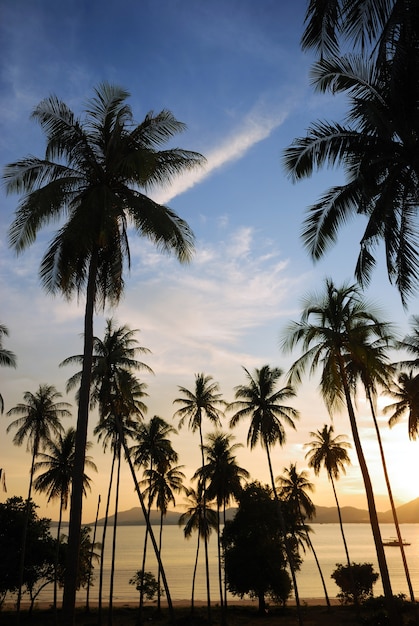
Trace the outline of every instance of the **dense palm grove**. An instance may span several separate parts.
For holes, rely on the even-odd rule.
[[[272,461],[272,448],[286,444],[286,428],[295,429],[299,414],[292,405],[305,375],[318,374],[320,393],[330,414],[343,407],[348,415],[353,444],[363,478],[389,623],[400,624],[383,547],[372,483],[357,422],[356,395],[364,392],[373,418],[411,601],[415,600],[404,552],[376,415],[376,398],[382,391],[395,400],[385,408],[391,426],[407,414],[409,437],[415,439],[419,432],[419,317],[412,316],[411,334],[399,341],[392,326],[364,298],[362,290],[372,279],[377,246],[384,244],[389,278],[399,292],[405,307],[418,288],[419,118],[419,6],[416,0],[309,0],[302,49],[313,49],[318,58],[312,69],[312,82],[317,91],[345,94],[349,106],[345,123],[314,122],[305,137],[297,138],[284,152],[284,168],[295,181],[311,176],[318,167],[339,165],[347,178],[343,185],[331,187],[309,210],[303,229],[303,242],[314,259],[321,257],[337,239],[339,228],[352,216],[361,215],[366,223],[355,271],[357,283],[337,285],[328,277],[319,291],[304,300],[300,319],[290,322],[281,339],[284,353],[301,351],[288,373],[269,363],[250,371],[245,366],[232,403],[224,399],[217,381],[208,373],[196,373],[193,387],[180,387],[173,418],[198,434],[202,460],[193,477],[186,477],[170,438],[177,430],[160,416],[146,417],[146,385],[139,375],[151,368],[137,358],[149,352],[138,344],[137,331],[108,319],[104,338],[94,336],[93,313],[118,304],[124,289],[124,270],[130,266],[129,238],[134,232],[184,263],[192,260],[194,237],[188,225],[168,207],[153,202],[146,193],[155,186],[168,183],[181,172],[205,165],[204,156],[184,149],[163,149],[163,145],[185,127],[167,110],[148,114],[140,124],[135,123],[125,89],[105,83],[97,87],[81,119],[53,95],[34,108],[33,118],[46,134],[45,157],[27,157],[8,165],[3,173],[7,191],[22,196],[9,232],[10,244],[19,254],[32,244],[41,228],[58,219],[60,224],[41,262],[40,276],[47,293],[85,297],[84,354],[68,357],[61,365],[81,368],[68,379],[67,391],[76,391],[78,407],[77,428],[64,431],[61,421],[70,408],[56,388],[42,383],[36,391],[23,391],[23,402],[7,411],[15,445],[26,443],[32,455],[27,501],[8,500],[7,506],[20,520],[19,562],[12,578],[4,570],[1,593],[15,593],[18,620],[24,591],[34,599],[35,585],[28,572],[33,559],[33,531],[36,526],[49,558],[40,561],[36,583],[54,585],[54,608],[58,620],[59,590],[64,587],[61,624],[74,624],[76,588],[89,584],[93,554],[99,561],[99,624],[106,603],[111,624],[120,471],[122,462],[128,463],[146,525],[142,563],[134,582],[140,592],[140,614],[150,580],[146,569],[151,549],[157,565],[158,608],[163,588],[172,620],[173,608],[161,549],[165,515],[183,492],[190,503],[181,518],[186,538],[196,532],[197,546],[191,600],[194,611],[194,583],[201,541],[204,549],[207,586],[207,621],[212,621],[208,545],[211,532],[216,533],[218,550],[218,602],[226,621],[227,590],[236,595],[253,594],[263,612],[266,595],[284,603],[293,589],[299,623],[303,623],[297,575],[306,546],[315,553],[308,524],[315,514],[309,477],[293,464],[278,477]],[[94,460],[86,455],[89,411],[97,407],[99,418],[94,433],[112,458],[105,518],[114,513],[110,598],[102,598],[103,557],[108,525],[105,521],[100,548],[81,526],[83,500],[93,479]],[[317,476],[324,467],[339,509],[336,481],[348,462],[349,440],[325,423],[306,443],[308,464]],[[247,444],[251,449],[260,444],[265,452],[271,485],[262,485],[237,463],[235,437],[224,429],[245,421],[249,426]],[[59,502],[58,538],[53,541],[34,511],[33,490]],[[18,358],[4,346],[8,326],[0,325],[0,365],[16,368]],[[60,534],[63,511],[70,507],[69,537],[64,542]],[[161,512],[158,538],[149,520],[153,505]],[[225,508],[234,501],[239,506],[235,520],[226,523]],[[343,525],[339,518],[349,574],[354,577]],[[115,511],[110,512],[112,485],[116,485]],[[329,604],[320,563],[316,560]]]

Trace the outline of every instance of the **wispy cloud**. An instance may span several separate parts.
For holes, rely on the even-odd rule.
[[[221,143],[204,154],[206,158],[206,163],[204,167],[188,173],[173,182],[169,189],[156,192],[152,196],[159,203],[166,204],[174,198],[207,178],[217,170],[230,163],[241,159],[253,146],[269,137],[274,130],[283,124],[288,115],[291,105],[291,101],[287,101],[274,111],[270,110],[264,104],[258,103],[243,121],[239,128],[231,132]]]

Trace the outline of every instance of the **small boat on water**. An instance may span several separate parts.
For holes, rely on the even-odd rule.
[[[383,546],[392,547],[399,547],[400,545],[399,540],[396,538],[391,538],[383,542]],[[402,539],[402,544],[403,546],[407,546],[411,545],[411,544],[403,540]]]

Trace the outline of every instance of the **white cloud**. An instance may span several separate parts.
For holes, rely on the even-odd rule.
[[[169,189],[156,192],[151,194],[154,200],[162,204],[166,204],[174,198],[209,177],[213,172],[230,163],[240,159],[256,144],[270,136],[272,132],[284,122],[291,107],[290,101],[286,101],[278,110],[272,111],[262,103],[258,103],[247,116],[238,130],[234,131],[217,146],[204,154],[207,160],[204,167],[190,172],[176,180],[171,184]]]

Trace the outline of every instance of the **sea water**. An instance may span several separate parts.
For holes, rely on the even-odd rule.
[[[172,600],[187,600],[191,599],[192,578],[197,546],[197,535],[193,534],[190,539],[185,539],[182,528],[175,525],[166,525],[163,530],[161,556]],[[120,603],[137,602],[139,595],[134,586],[129,584],[129,580],[142,565],[145,526],[118,526],[114,588],[114,602]],[[347,564],[339,524],[312,524],[311,540],[321,566],[329,597],[334,598],[339,591],[330,575],[338,563]],[[379,572],[371,529],[368,524],[344,524],[344,530],[351,561],[358,563],[371,562],[374,566],[374,570]],[[323,588],[313,554],[307,548],[301,569],[296,573],[300,598],[324,598]],[[415,595],[419,598],[419,524],[402,524],[401,529],[403,539],[412,545],[404,546]],[[409,595],[399,547],[384,547],[394,594],[403,593]],[[211,597],[217,603],[219,593],[216,536],[213,532],[209,542]],[[206,600],[204,545],[201,541],[195,588],[195,600]],[[108,599],[111,556],[112,528],[108,526],[105,545],[103,601],[107,603]],[[98,600],[99,563],[94,563],[94,585],[90,591],[90,601],[93,607]],[[146,570],[157,574],[157,565],[150,539],[148,543]],[[380,524],[383,541],[395,536],[394,526],[390,524]],[[52,601],[52,584],[41,593],[39,601]],[[383,592],[379,579],[374,587],[374,594],[379,595]],[[82,589],[76,598],[80,602],[85,601],[87,591]],[[96,540],[101,542],[103,528],[98,526]],[[152,527],[158,542],[159,527]]]

